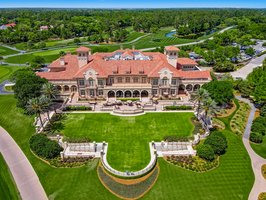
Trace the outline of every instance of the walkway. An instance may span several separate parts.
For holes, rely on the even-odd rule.
[[[246,65],[238,70],[230,73],[234,79],[246,79],[249,73],[250,74],[253,70],[254,69],[258,67],[261,66],[264,60],[265,58],[266,60],[266,54],[265,54],[261,56],[253,59]]]
[[[0,150],[13,176],[16,183],[18,189],[23,200],[48,200],[45,192],[39,180],[39,179],[30,163],[20,148],[9,134],[0,126]]]
[[[266,192],[266,180],[262,175],[261,170],[261,166],[264,164],[266,164],[266,159],[263,158],[256,154],[253,150],[250,145],[249,139],[251,128],[252,122],[254,118],[256,109],[252,103],[248,100],[240,97],[238,95],[237,99],[242,101],[248,104],[251,108],[250,114],[248,120],[244,134],[242,139],[245,147],[250,157],[254,174],[255,174],[255,181],[252,189],[249,195],[249,200],[256,200],[261,192]]]

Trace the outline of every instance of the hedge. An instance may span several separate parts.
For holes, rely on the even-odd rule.
[[[68,111],[72,111],[81,110],[81,111],[88,110],[88,111],[92,110],[92,108],[88,106],[67,106],[67,108],[66,106],[64,110]]]
[[[139,98],[117,98],[117,100],[119,100],[123,102],[130,101],[138,101],[141,99]]]
[[[215,156],[214,151],[210,145],[204,144],[202,144],[198,146],[197,149],[197,154],[199,157],[204,159],[210,161],[214,160]]]
[[[29,140],[31,150],[37,155],[41,157],[46,159],[50,159],[55,158],[59,156],[61,151],[63,151],[63,148],[59,146],[59,144],[55,141],[53,141],[47,138],[45,135],[41,134],[36,134],[38,135],[34,135],[30,138],[30,142]]]
[[[167,110],[192,110],[192,106],[188,106],[182,105],[180,106],[165,106],[164,109]]]

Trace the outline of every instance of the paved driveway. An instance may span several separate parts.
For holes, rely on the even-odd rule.
[[[9,134],[0,126],[0,150],[13,176],[18,189],[23,200],[48,200],[45,192],[39,180],[39,179],[30,163],[20,148]]]
[[[246,79],[249,73],[250,74],[256,67],[261,66],[264,60],[265,58],[266,60],[266,54],[265,54],[261,56],[253,59],[246,65],[240,69],[236,71],[230,73],[234,79]]]

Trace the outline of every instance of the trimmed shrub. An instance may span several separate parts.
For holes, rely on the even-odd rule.
[[[250,141],[254,142],[255,143],[262,143],[263,139],[263,136],[259,133],[255,132],[251,132],[250,137]]]
[[[265,135],[266,131],[266,117],[263,117],[261,116],[257,118],[253,121],[251,129],[254,133],[255,132],[262,134],[260,135]]]
[[[59,146],[59,144],[55,141],[53,141],[47,138],[45,135],[41,134],[36,134],[38,135],[34,135],[30,138],[30,142],[29,140],[31,150],[37,155],[43,158],[47,159],[51,159],[59,156],[61,151],[63,150],[63,148]]]
[[[92,108],[87,106],[67,106],[67,108],[66,106],[64,110],[67,111],[80,111],[78,110],[82,111],[87,110],[89,111],[93,109]]]
[[[225,151],[227,147],[227,143],[226,139],[216,134],[217,135],[213,134],[215,135],[210,135],[204,142],[204,144],[209,145],[211,146],[215,154],[221,155],[221,154],[225,153]]]
[[[211,132],[212,137],[213,136],[217,136],[222,137],[225,141],[226,139],[226,137],[222,132],[218,131],[215,131]]]
[[[192,110],[192,106],[188,106],[182,105],[180,106],[165,106],[164,109],[167,110]]]
[[[200,158],[210,161],[214,160],[215,156],[214,151],[210,145],[204,144],[202,144],[198,146],[197,149],[197,154]]]
[[[266,117],[266,103],[265,105],[261,107],[260,112],[260,116],[265,117]]]

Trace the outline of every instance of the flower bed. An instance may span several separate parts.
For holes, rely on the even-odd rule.
[[[180,167],[196,172],[205,172],[210,170],[213,169],[219,165],[219,161],[218,157],[212,161],[207,161],[198,157],[199,156],[177,156],[171,155],[173,156],[167,156],[165,159],[169,162]]]
[[[243,102],[239,102],[239,108],[238,110],[233,117],[230,122],[230,125],[233,132],[239,135],[242,135],[244,131],[247,121],[250,110],[250,109],[249,105]]]
[[[266,164],[262,165],[261,169],[263,177],[266,179]]]
[[[130,101],[138,101],[141,99],[139,98],[117,98],[117,100],[119,100],[123,102]]]
[[[83,157],[71,158],[64,158],[64,160],[63,160],[59,157],[53,159],[47,160],[51,165],[55,167],[68,168],[78,167],[83,166],[94,159],[94,157],[90,156],[92,157],[85,157],[87,158]]]

